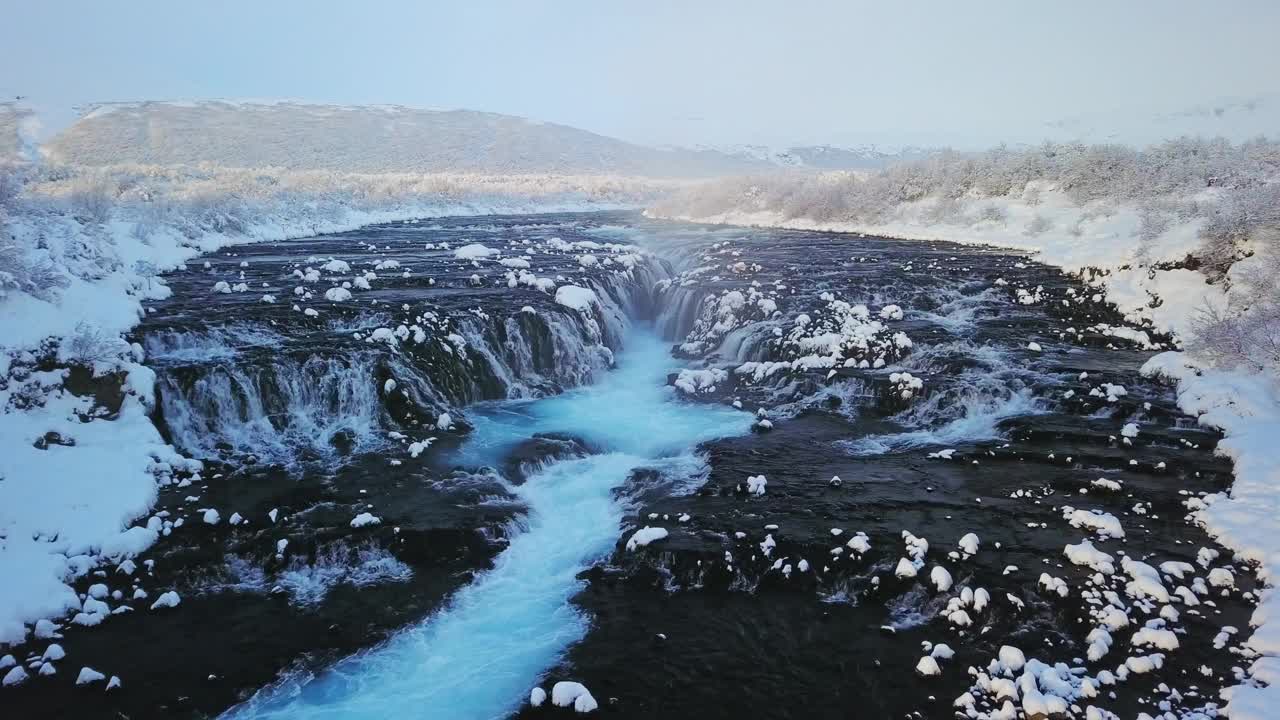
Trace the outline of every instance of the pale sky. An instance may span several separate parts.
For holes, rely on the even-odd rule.
[[[904,143],[969,145],[1040,139],[1047,122],[1078,115],[1130,118],[1280,90],[1280,1],[1202,2],[1167,0],[1160,2],[947,2],[677,1],[434,2],[208,1],[8,0],[0,30],[0,96],[26,95],[52,126],[71,120],[73,107],[96,101],[151,99],[260,98],[478,109],[553,121],[639,142],[685,144]]]

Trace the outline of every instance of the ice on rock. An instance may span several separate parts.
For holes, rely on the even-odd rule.
[[[472,243],[458,248],[453,252],[455,259],[462,260],[475,260],[487,258],[499,254],[498,250],[489,248],[483,244],[477,243]]]
[[[1091,482],[1091,486],[1097,488],[1115,492],[1117,492],[1122,489],[1122,485],[1120,482],[1104,478],[1099,478]]]
[[[1038,586],[1047,592],[1054,593],[1063,598],[1067,597],[1070,592],[1069,586],[1063,579],[1049,575],[1047,572],[1041,574],[1038,579]]]
[[[20,665],[14,665],[4,676],[0,682],[0,686],[9,687],[21,684],[27,680],[29,676],[25,669]]]
[[[633,551],[638,547],[645,547],[653,542],[667,538],[669,534],[665,528],[648,526],[636,531],[626,543],[626,550]]]
[[[575,712],[582,713],[588,713],[598,709],[598,704],[594,697],[589,692],[585,692],[576,698],[573,704]]]
[[[930,573],[930,581],[934,584],[937,591],[941,593],[947,592],[953,586],[953,580],[952,576],[948,570],[941,566],[934,566]]]
[[[1179,643],[1177,635],[1172,631],[1166,629],[1143,627],[1136,631],[1131,638],[1131,643],[1136,647],[1154,647],[1161,650],[1172,651],[1178,649]]]
[[[327,290],[324,295],[325,299],[331,302],[344,302],[352,299],[352,294],[348,289],[341,287],[335,287]]]
[[[355,528],[362,528],[368,526],[377,525],[381,524],[382,519],[368,512],[362,512],[352,519],[350,523],[350,527]]]
[[[1004,644],[998,651],[998,660],[1001,667],[1009,673],[1016,673],[1022,669],[1026,664],[1025,654],[1018,648]]]
[[[860,555],[865,554],[870,551],[870,545],[868,536],[864,532],[858,531],[846,544],[846,546]]]
[[[179,594],[175,591],[168,591],[161,594],[157,599],[149,608],[152,610],[177,607],[181,602]]]
[[[904,315],[901,307],[895,304],[883,306],[879,313],[880,318],[888,320],[902,320]]]
[[[215,509],[207,509],[203,512],[202,519],[205,524],[212,525],[217,525],[220,521],[220,513]]]
[[[581,713],[596,709],[595,701],[586,687],[582,683],[571,681],[559,681],[553,686],[551,696],[552,704],[558,707],[567,707],[572,706]],[[591,705],[585,709],[580,709],[578,705],[579,698],[588,698],[582,706]]]
[[[682,392],[691,395],[714,392],[718,384],[727,380],[729,376],[727,371],[716,368],[701,370],[681,369],[673,385]]]
[[[39,619],[34,626],[34,637],[38,639],[52,639],[61,637],[57,630],[57,626],[51,621],[47,619]],[[0,661],[0,669],[5,666]],[[124,561],[131,564],[132,565],[131,561]],[[130,572],[125,574],[132,574],[132,570]]]
[[[1209,584],[1214,587],[1227,588],[1231,588],[1235,586],[1234,574],[1229,569],[1220,567],[1210,570],[1207,577]]]
[[[49,645],[41,656],[41,660],[46,662],[62,660],[66,655],[65,650],[58,644],[54,643]]]
[[[941,671],[938,663],[934,657],[926,655],[920,658],[915,668],[917,673],[922,676],[934,676],[939,675]]]
[[[1119,519],[1109,513],[1098,511],[1091,511],[1064,506],[1062,510],[1064,518],[1074,527],[1084,527],[1092,530],[1101,536],[1115,538],[1124,538],[1125,534]]]
[[[105,675],[89,667],[82,667],[75,683],[77,685],[84,685],[105,680]]]
[[[1069,544],[1064,547],[1064,554],[1074,565],[1086,566],[1098,572],[1108,575],[1115,574],[1115,569],[1112,556],[1095,548],[1089,539],[1085,539],[1076,545]]]
[[[563,285],[556,289],[555,302],[563,306],[582,312],[590,312],[593,307],[600,303],[594,291],[588,288],[572,285]]]

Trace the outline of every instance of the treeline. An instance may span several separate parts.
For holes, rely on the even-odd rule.
[[[1031,182],[1047,183],[1081,205],[1093,201],[1139,201],[1187,194],[1207,188],[1238,190],[1261,186],[1280,172],[1280,143],[1263,139],[1236,145],[1220,139],[1181,138],[1139,150],[1121,145],[1046,144],[1028,149],[997,148],[979,153],[944,151],[926,158],[896,164],[874,173],[777,173],[737,177],[704,183],[663,203],[662,208],[684,216],[704,217],[735,211],[773,211],[787,218],[805,218],[820,222],[880,223],[893,215],[900,205],[930,199],[941,201],[1022,195]]]

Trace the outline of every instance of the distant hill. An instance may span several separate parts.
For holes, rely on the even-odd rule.
[[[617,174],[659,177],[703,177],[754,172],[772,167],[769,162],[706,150],[660,149],[641,146],[570,127],[504,115],[466,110],[439,111],[390,106],[341,106],[294,103],[251,103],[207,101],[192,103],[168,102],[113,103],[97,106],[46,144],[45,149],[52,160],[87,165],[134,163],[167,165],[209,163],[227,167],[280,167],[292,169],[324,169],[358,173],[415,172]]]

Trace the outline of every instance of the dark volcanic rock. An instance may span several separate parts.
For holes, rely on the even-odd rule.
[[[512,483],[522,483],[533,473],[555,461],[590,455],[593,451],[582,439],[558,433],[536,433],[531,438],[519,442],[509,453],[502,466],[502,475]]]

